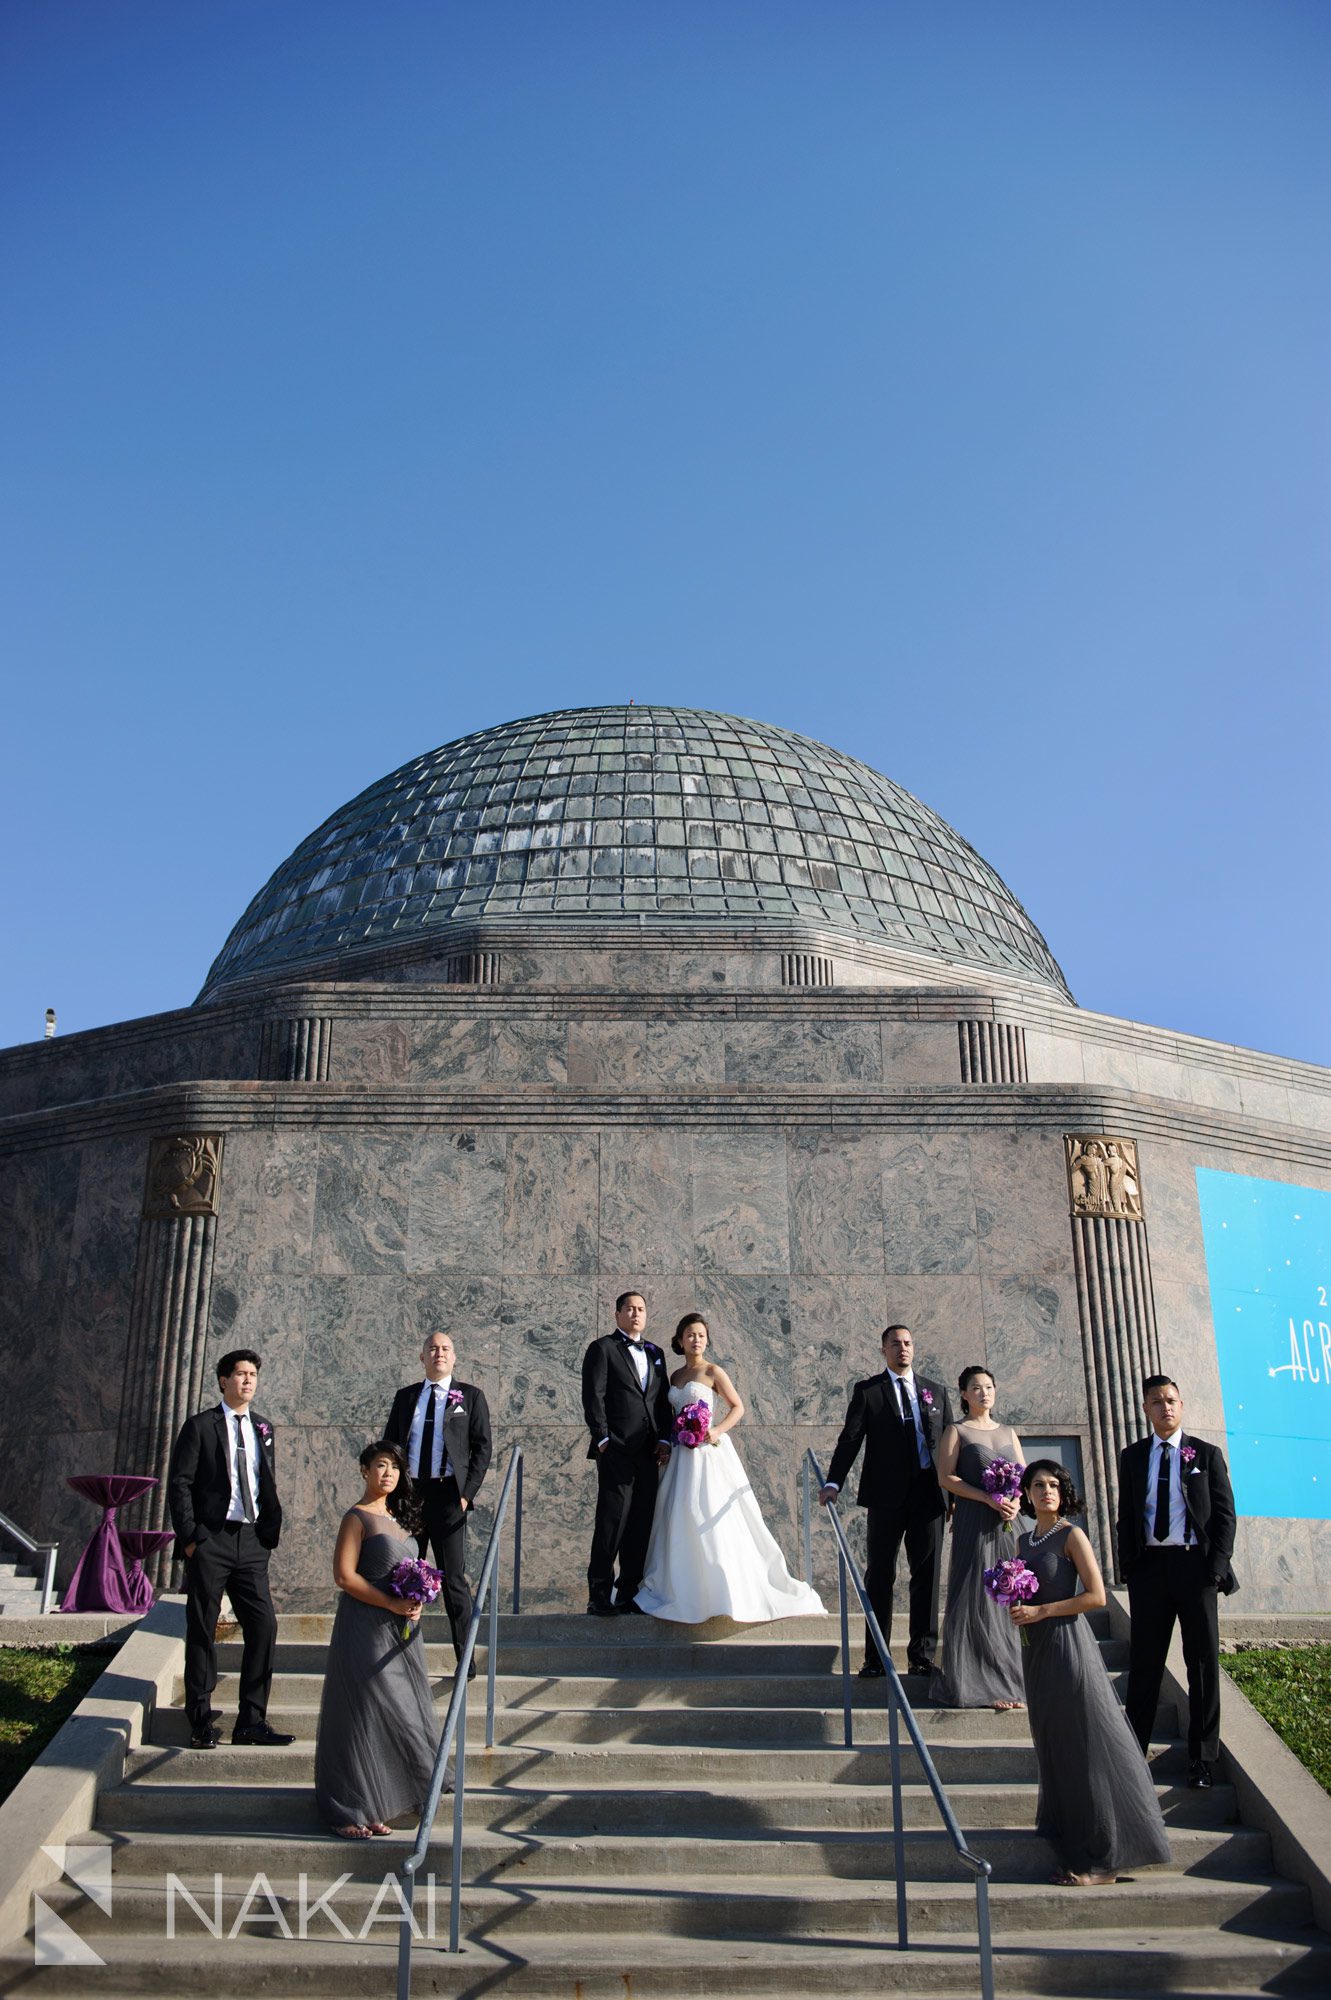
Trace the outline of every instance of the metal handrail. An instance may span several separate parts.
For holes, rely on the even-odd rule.
[[[898,1949],[908,1950],[905,1844],[901,1788],[901,1754],[899,1720],[903,1719],[955,1852],[975,1876],[981,2000],[995,2000],[988,1888],[993,1866],[969,1848],[935,1768],[877,1620],[834,1502],[824,1508],[837,1540],[845,1748],[854,1748],[853,1736],[847,1576],[853,1585],[887,1679],[897,1917]],[[805,1578],[812,1584],[812,1532],[813,1482],[821,1490],[826,1482],[813,1450],[806,1450],[802,1466],[802,1514]]]
[[[44,1616],[51,1610],[57,1554],[59,1542],[37,1542],[6,1515],[0,1512],[0,1529],[20,1546],[24,1552],[43,1556],[40,1611]]]
[[[416,1839],[399,1872],[402,1880],[397,1983],[398,2000],[409,2000],[414,1926],[412,1906],[416,1876],[425,1861],[442,1792],[449,1753],[456,1743],[454,1771],[449,1952],[460,1951],[460,1903],[465,1784],[467,1685],[483,1612],[488,1602],[488,1646],[486,1704],[486,1748],[494,1744],[495,1679],[498,1644],[498,1591],[492,1588],[497,1570],[502,1531],[511,1493],[516,1489],[512,1607],[515,1614],[520,1610],[523,1451],[516,1445],[511,1451],[475,1593],[471,1622],[458,1662],[449,1706],[437,1750]]]

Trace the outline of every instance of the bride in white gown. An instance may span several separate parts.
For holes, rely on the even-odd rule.
[[[738,1622],[762,1622],[800,1615],[825,1613],[820,1598],[808,1585],[790,1576],[779,1548],[767,1528],[729,1433],[742,1418],[745,1406],[723,1368],[706,1360],[708,1329],[700,1315],[690,1314],[680,1322],[671,1345],[685,1362],[671,1377],[670,1404],[675,1417],[689,1403],[704,1402],[714,1417],[719,1400],[726,1412],[710,1426],[706,1443],[692,1448],[676,1443],[660,1482],[642,1587],[635,1598],[641,1610],[662,1619],[692,1624],[723,1616]]]

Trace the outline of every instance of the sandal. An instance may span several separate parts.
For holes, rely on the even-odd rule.
[[[1087,1887],[1112,1886],[1116,1884],[1118,1879],[1117,1874],[1080,1874],[1069,1872],[1064,1879],[1066,1886]]]
[[[387,1823],[381,1821],[367,1822],[369,1833],[373,1836],[390,1836],[393,1830]]]
[[[350,1824],[345,1826],[331,1829],[334,1836],[341,1839],[350,1840],[363,1840],[371,1837],[371,1829],[365,1825]]]

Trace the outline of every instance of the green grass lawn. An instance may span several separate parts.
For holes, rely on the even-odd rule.
[[[1290,1647],[1253,1647],[1222,1656],[1222,1665],[1269,1724],[1327,1791],[1331,1793],[1331,1644]]]
[[[0,1648],[0,1802],[7,1798],[28,1768],[109,1664],[110,1650],[75,1649],[67,1644],[50,1649]]]

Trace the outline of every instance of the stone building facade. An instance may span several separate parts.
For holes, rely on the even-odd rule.
[[[287,1606],[326,1604],[333,1528],[356,1488],[355,1453],[376,1433],[428,1330],[445,1326],[494,1410],[498,1465],[513,1442],[526,1452],[526,1601],[550,1606],[580,1602],[594,1493],[579,1405],[579,1356],[627,1285],[645,1292],[656,1339],[696,1307],[749,1404],[739,1447],[774,1531],[795,1556],[797,1468],[808,1445],[827,1459],[853,1380],[876,1370],[882,1325],[911,1324],[924,1366],[948,1379],[974,1360],[995,1373],[1001,1415],[1081,1468],[1093,1534],[1105,1554],[1117,1449],[1141,1430],[1136,1381],[1161,1363],[1184,1385],[1188,1427],[1223,1441],[1228,1431],[1196,1169],[1331,1191],[1331,1075],[1320,1069],[1079,1010],[1042,938],[1009,890],[943,821],[863,765],[789,733],[690,710],[568,711],[467,738],[391,774],[305,841],[241,918],[193,1008],[0,1054],[0,1346],[8,1388],[0,1414],[0,1508],[75,1552],[91,1523],[64,1483],[71,1472],[162,1470],[174,1428],[214,1392],[213,1360],[227,1346],[256,1346],[290,1522],[272,1576]],[[1331,1523],[1250,1514],[1236,1552],[1248,1609],[1331,1608]]]

